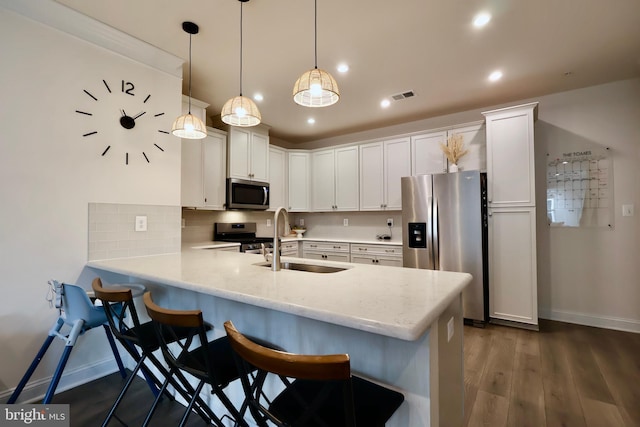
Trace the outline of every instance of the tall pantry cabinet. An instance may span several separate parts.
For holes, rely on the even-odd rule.
[[[538,329],[535,187],[534,123],[537,118],[537,102],[483,113],[486,119],[486,131],[489,233],[489,273],[490,299],[489,304],[492,321],[503,322]]]

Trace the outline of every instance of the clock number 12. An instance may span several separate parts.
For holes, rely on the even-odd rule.
[[[133,91],[135,87],[133,83],[131,82],[125,82],[123,79],[122,82],[122,92],[132,96],[136,95],[133,92]]]

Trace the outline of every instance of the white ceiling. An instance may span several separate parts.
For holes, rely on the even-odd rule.
[[[258,103],[264,123],[271,126],[271,135],[292,143],[303,142],[465,110],[509,102],[556,92],[640,76],[640,0],[318,0],[318,67],[331,71],[340,86],[341,100],[333,106],[322,108],[305,108],[293,103],[292,86],[300,74],[314,66],[314,0],[252,0],[243,4],[244,32],[243,94],[248,97],[259,91],[265,99]],[[239,93],[240,29],[240,1],[233,0],[57,0],[69,7],[182,58],[188,59],[188,35],[182,31],[181,23],[188,20],[200,25],[200,33],[192,38],[192,96],[210,104],[208,115],[217,115],[226,100]],[[379,107],[382,99],[409,90],[415,91],[416,97],[393,103],[386,110]],[[490,12],[494,17],[484,29],[473,28],[471,20],[480,11]],[[492,84],[486,77],[496,69],[502,70],[504,78]],[[351,70],[346,74],[337,73],[336,67],[339,62],[347,62]],[[185,62],[183,92],[187,94],[188,66]],[[317,120],[312,126],[306,122],[311,116]]]

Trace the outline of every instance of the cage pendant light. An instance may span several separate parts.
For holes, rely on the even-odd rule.
[[[243,3],[250,0],[239,0],[241,5],[240,10],[240,94],[228,100],[223,106],[221,113],[221,120],[226,123],[232,126],[247,127],[258,125],[261,121],[261,115],[254,101],[242,95],[242,74],[243,70],[242,66],[243,54],[243,33],[242,28],[243,18],[242,20]]]
[[[317,65],[317,0],[314,0],[314,13],[315,19],[314,23],[315,63],[315,68],[304,73],[295,83],[293,90],[293,99],[297,104],[308,107],[322,107],[332,105],[339,101],[340,93],[337,83],[331,74],[323,69],[319,69]]]
[[[175,119],[174,124],[173,122],[171,133],[178,137],[188,139],[201,139],[207,136],[206,128],[201,119],[191,114],[191,66],[192,62],[191,55],[191,39],[193,34],[196,34],[200,31],[198,25],[192,22],[186,21],[182,23],[182,27],[185,32],[189,34],[189,81],[188,85],[189,89],[189,95],[188,114],[182,115]]]

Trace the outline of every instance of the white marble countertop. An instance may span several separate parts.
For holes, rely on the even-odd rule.
[[[343,263],[283,257],[283,261],[294,260],[299,263],[341,266],[349,269],[335,273],[315,273],[287,270],[275,272],[266,267],[254,265],[265,260],[261,255],[197,249],[186,249],[180,253],[140,257],[90,261],[87,265],[92,268],[121,274],[157,283],[194,291],[244,303],[409,341],[416,340],[424,334],[432,323],[471,280],[470,274],[404,268]]]

